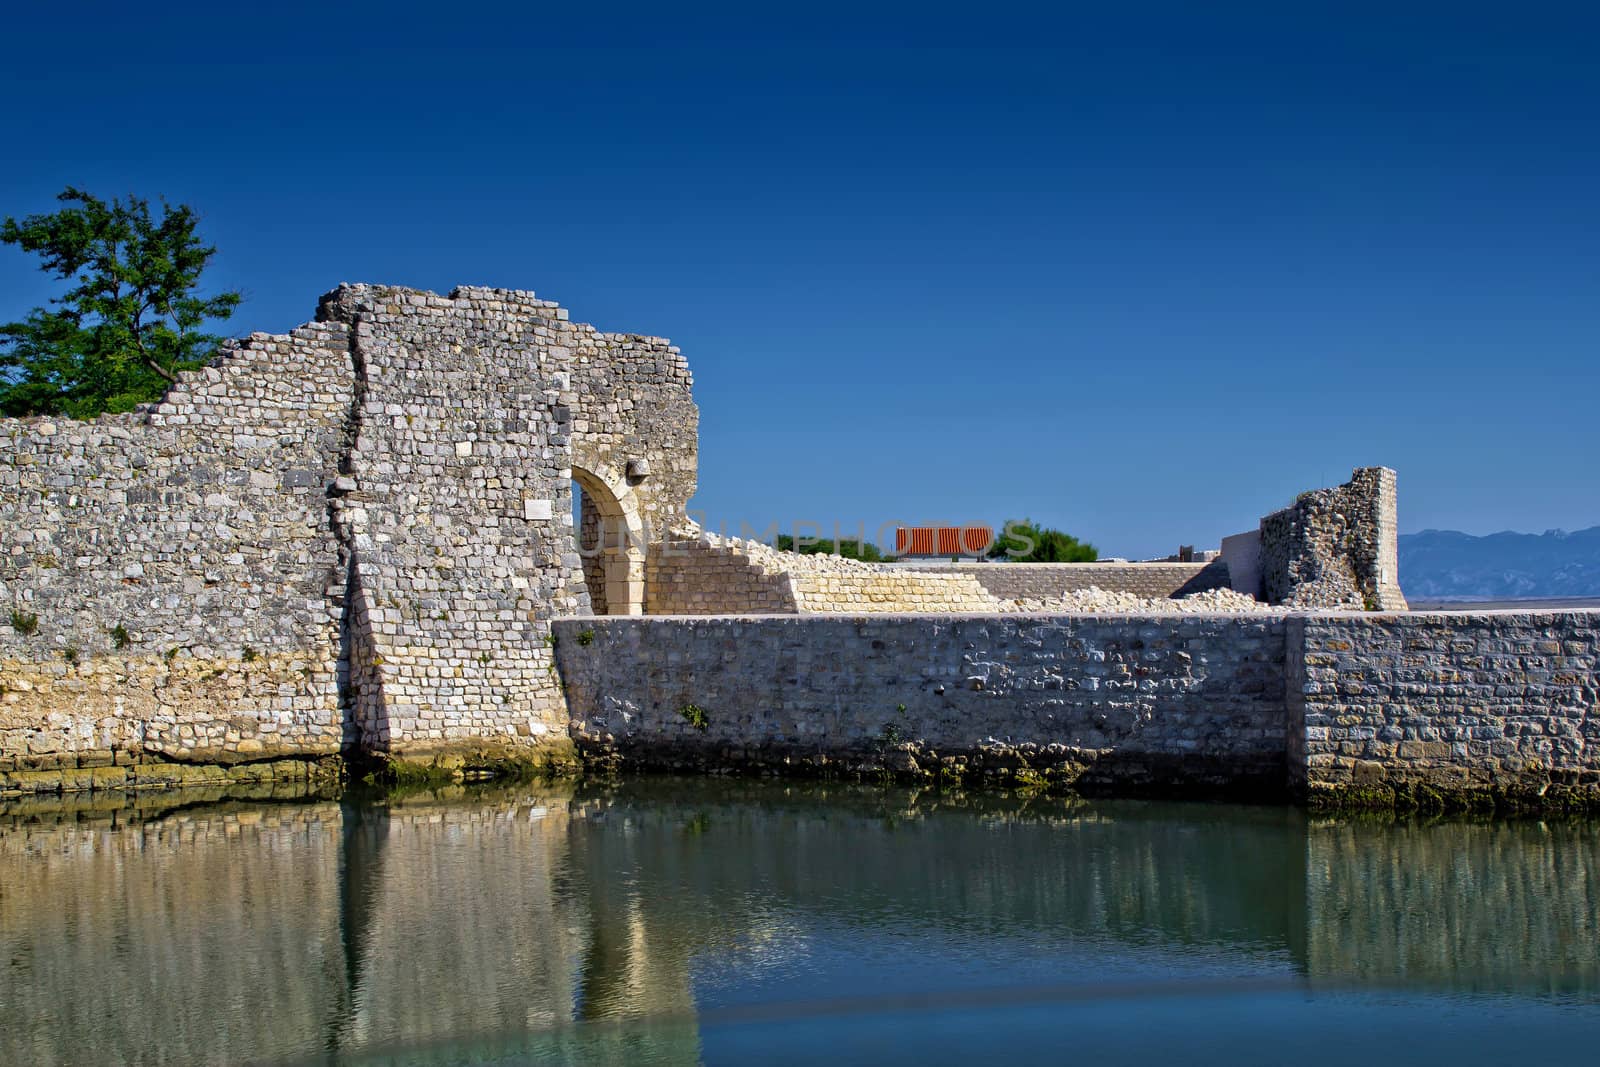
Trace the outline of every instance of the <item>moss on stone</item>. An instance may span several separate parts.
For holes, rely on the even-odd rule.
[[[468,743],[416,752],[371,755],[355,759],[356,777],[366,785],[393,788],[428,787],[484,779],[523,780],[554,777],[575,774],[581,769],[575,748],[568,739],[551,739],[536,745],[501,745],[490,743]]]

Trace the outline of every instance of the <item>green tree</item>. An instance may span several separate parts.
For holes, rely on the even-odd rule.
[[[1079,540],[1059,530],[1039,527],[1030,520],[1008,520],[988,552],[989,557],[1018,562],[1092,562],[1098,560],[1098,551],[1093,545]]]
[[[196,236],[197,215],[187,204],[173,207],[162,201],[159,217],[152,218],[148,201],[134,197],[108,203],[70,186],[56,198],[66,206],[56,212],[4,220],[0,240],[40,257],[42,269],[69,287],[46,308],[35,308],[25,320],[0,326],[0,413],[11,415],[51,414],[82,418],[126,410],[160,397],[181,371],[201,367],[221,338],[203,331],[208,322],[228,319],[242,298],[235,290],[202,297],[197,291],[202,272],[216,251]]]

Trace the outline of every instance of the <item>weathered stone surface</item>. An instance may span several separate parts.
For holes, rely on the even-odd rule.
[[[1404,611],[1408,607],[1398,584],[1396,472],[1387,468],[1359,468],[1345,485],[1302,493],[1293,505],[1261,519],[1259,542],[1261,582],[1269,603],[1308,608],[1344,608]]]
[[[1411,614],[1278,612],[1204,616],[835,616],[558,621],[558,660],[568,689],[575,738],[591,755],[653,765],[814,773],[895,773],[918,778],[949,771],[1092,786],[1236,788],[1348,804],[1438,803],[1536,807],[1593,806],[1600,798],[1600,612]]]
[[[780,771],[901,772],[1099,785],[1241,789],[1271,796],[1285,789],[1284,626],[1282,614],[1161,618],[1118,616],[1035,617],[829,616],[717,619],[561,620],[556,625],[558,656],[571,703],[574,736],[589,753],[650,766],[733,766]]]
[[[17,617],[0,620],[0,755],[36,770],[92,752],[228,763],[363,749],[416,754],[479,741],[538,749],[564,737],[567,718],[547,638],[550,617],[589,609],[589,589],[572,542],[571,483],[576,477],[623,534],[594,577],[611,585],[610,610],[641,611],[644,542],[680,517],[695,485],[697,419],[687,364],[667,341],[573,324],[555,304],[518,291],[460,288],[448,296],[385,287],[344,286],[322,298],[318,322],[282,336],[257,334],[227,347],[209,367],[187,375],[149,410],[82,423],[54,419],[0,420],[0,607]]]
[[[1485,801],[1547,806],[1600,797],[1600,612],[1479,612],[1342,616],[1322,613],[1290,618],[1289,645],[1301,653],[1291,656],[1288,693],[1290,761],[1297,791],[1336,802],[1366,789],[1378,803],[1388,796],[1410,797],[1420,791],[1458,797],[1479,793]]]

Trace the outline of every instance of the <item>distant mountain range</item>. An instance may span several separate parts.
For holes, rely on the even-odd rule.
[[[1398,536],[1400,584],[1409,599],[1512,599],[1558,597],[1600,597],[1600,526],[1574,532],[1554,530],[1541,534],[1505,532],[1478,537],[1455,531],[1429,530]]]

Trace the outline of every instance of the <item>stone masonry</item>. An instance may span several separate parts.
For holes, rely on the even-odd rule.
[[[1129,616],[1030,617],[836,616],[694,619],[576,619],[557,622],[558,651],[580,747],[603,760],[614,755],[626,764],[650,767],[753,767],[781,773],[888,770],[909,776],[955,774],[1138,788],[1198,787],[1271,794],[1285,791],[1284,624],[1283,616],[1208,616],[1153,620]]]
[[[345,750],[417,754],[458,746],[530,749],[565,739],[567,717],[549,646],[549,619],[591,608],[571,525],[572,479],[623,535],[600,563],[609,611],[642,611],[646,529],[669,527],[694,491],[698,422],[687,364],[662,338],[599,332],[528,292],[463,288],[445,296],[387,287],[344,286],[322,298],[317,322],[283,336],[256,335],[226,348],[209,368],[183,376],[158,406],[84,423],[48,419],[0,420],[0,597],[11,617],[0,621],[0,770],[178,761],[236,763],[286,756],[317,759]]]
[[[1260,571],[1267,602],[1295,607],[1339,607],[1372,610],[1405,610],[1407,606],[1398,584],[1396,473],[1382,467],[1357,469],[1345,485],[1302,493],[1293,505],[1260,520]]]
[[[652,767],[973,777],[1126,789],[1232,790],[1324,802],[1389,804],[1408,797],[1520,806],[1593,806],[1600,798],[1600,612],[1369,613],[1276,611],[1233,615],[922,616],[562,619],[555,627],[576,740],[593,758]]]
[[[1600,794],[1600,612],[1489,612],[1352,615],[1320,613],[1290,618],[1290,762],[1299,792],[1322,793],[1430,790],[1449,793],[1497,790],[1548,801]]]
[[[918,775],[959,767],[1014,778],[1320,792],[1494,789],[1532,797],[1600,794],[1600,639],[1591,613],[1418,616],[1348,609],[1404,607],[1395,578],[1395,472],[1371,467],[1266,519],[1243,547],[1276,611],[1219,591],[1233,564],[1015,565],[914,569],[795,554],[702,533],[685,516],[696,483],[698,418],[687,363],[665,339],[597,331],[529,292],[463,288],[448,294],[345,285],[321,299],[316,322],[284,335],[252,334],[176,384],[158,405],[85,423],[51,419],[0,420],[0,425],[0,792],[320,777],[339,753],[455,761],[552,758],[572,746],[649,763],[882,767]],[[1210,587],[1175,613],[1084,614],[1129,593],[1176,598]],[[574,483],[591,533],[580,550],[572,525]],[[1075,599],[1084,580],[1116,595]],[[644,613],[723,618],[620,619]]]

